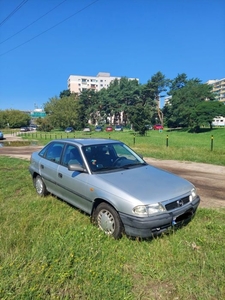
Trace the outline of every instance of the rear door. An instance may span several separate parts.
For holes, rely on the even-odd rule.
[[[57,196],[59,196],[60,190],[57,179],[58,169],[60,163],[64,145],[63,143],[53,142],[47,150],[44,157],[41,158],[39,162],[39,173],[42,177],[43,178],[46,185],[48,191]]]

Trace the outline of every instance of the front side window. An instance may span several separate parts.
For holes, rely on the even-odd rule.
[[[63,166],[68,167],[69,164],[78,164],[82,166],[83,166],[83,160],[80,153],[79,149],[75,146],[71,145],[67,145],[64,152],[62,160],[62,165],[65,165]]]

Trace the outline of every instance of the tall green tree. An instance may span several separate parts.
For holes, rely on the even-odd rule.
[[[139,84],[137,80],[130,80],[126,77],[122,77],[119,83],[119,101],[117,109],[118,109],[118,115],[119,117],[122,110],[123,114],[123,121],[126,125],[129,120],[131,112],[130,108],[137,105],[139,103],[140,99],[141,89]]]
[[[165,76],[165,75],[160,72],[155,73],[143,88],[142,95],[143,100],[145,100],[145,102],[148,102],[150,106],[155,108],[157,112],[157,116],[159,119],[161,124],[163,124],[163,115],[160,106],[160,98],[162,94],[166,92],[170,81]]]
[[[121,95],[120,90],[120,83],[118,79],[114,79],[116,80],[112,81],[107,89],[107,93],[106,96],[104,100],[104,105],[105,113],[107,117],[107,123],[109,119],[109,123],[112,124],[113,122],[113,118],[114,114],[117,118],[118,117],[118,113],[120,106],[120,99]]]
[[[128,119],[129,107],[137,104],[140,96],[140,88],[139,84],[137,80],[130,80],[123,76],[120,80],[115,79],[113,82],[111,82],[108,88],[100,90],[98,94],[99,95],[98,99],[99,103],[98,104],[100,108],[100,115],[105,118],[105,122],[109,122],[110,124],[115,123],[120,123],[122,122],[126,124]],[[123,114],[123,119],[121,118]]]
[[[130,107],[130,112],[129,116],[133,129],[139,133],[140,135],[144,135],[147,129],[146,125],[149,123],[149,109],[147,105],[145,106],[138,104],[138,105]]]
[[[201,84],[199,79],[192,79],[187,81],[185,85],[180,88],[171,90],[170,93],[172,97],[169,103],[163,111],[167,119],[167,125],[170,127],[189,127],[196,130],[200,127],[199,120],[195,117],[198,110],[198,105],[202,102],[214,100],[214,96],[212,92],[212,87],[206,84]]]
[[[222,103],[218,101],[203,101],[205,102],[201,102],[197,105],[196,110],[193,110],[192,114],[192,118],[196,120],[196,123],[198,127],[196,129],[198,130],[200,125],[203,125],[207,123],[209,124],[211,129],[212,129],[212,123],[214,118],[218,116],[224,116],[225,118],[225,105]]]
[[[44,109],[47,115],[48,121],[52,126],[64,129],[69,126],[76,127],[74,128],[79,127],[79,102],[77,97],[74,93],[69,96],[65,97],[61,98],[61,99],[56,97],[52,98],[44,105]]]
[[[169,90],[168,95],[170,95],[175,91],[183,87],[187,84],[188,80],[187,75],[184,73],[180,74],[178,74],[174,79],[169,81]]]
[[[0,110],[0,128],[3,128],[7,126],[5,126],[6,124],[4,117],[4,112]]]
[[[38,130],[42,131],[49,132],[54,128],[49,117],[45,117],[47,118],[38,118],[36,121],[36,122],[38,126]]]
[[[61,91],[59,96],[60,98],[69,97],[71,94],[70,90],[68,89],[66,90]]]
[[[119,82],[119,86],[118,84],[119,90],[117,100],[117,104],[115,110],[116,116],[116,120],[120,123],[122,122],[121,115],[121,111],[123,115],[123,122],[126,125],[129,120],[130,108],[130,107],[134,107],[140,103],[141,88],[137,80],[130,80],[126,77],[122,77]]]
[[[97,122],[99,113],[98,114],[99,109],[99,105],[100,101],[99,98],[98,93],[93,90],[89,89],[83,91],[82,92],[79,97],[79,110],[80,114],[79,117],[80,123],[83,127],[84,126],[89,122],[87,121],[91,120],[91,123],[94,124]]]
[[[24,126],[28,126],[30,123],[31,117],[29,113],[26,113],[22,111],[13,109],[8,109],[4,111],[0,111],[0,125],[1,127],[5,127],[18,128]]]

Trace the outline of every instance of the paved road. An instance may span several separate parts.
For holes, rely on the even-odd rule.
[[[200,207],[211,207],[216,208],[225,207],[225,167],[208,164],[188,162],[182,162],[167,160],[159,160],[148,158],[144,159],[152,165],[174,173],[183,177],[192,182],[196,186],[198,193],[201,198]],[[43,147],[31,146],[24,147],[0,147],[0,155],[5,155],[25,159],[29,159],[32,152],[40,149]],[[159,180],[159,189],[160,187],[160,178]]]

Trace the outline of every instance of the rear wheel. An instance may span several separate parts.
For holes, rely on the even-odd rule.
[[[118,239],[122,237],[123,227],[121,220],[118,214],[114,208],[108,204],[106,203],[102,203],[97,206],[97,207],[94,214],[94,220],[98,227],[102,230],[108,235],[112,236],[116,239]]]
[[[39,174],[38,177],[37,175],[35,179],[34,177],[34,184],[37,194],[41,196],[42,197],[46,196],[48,193],[47,188],[46,190],[46,186],[41,176]]]

